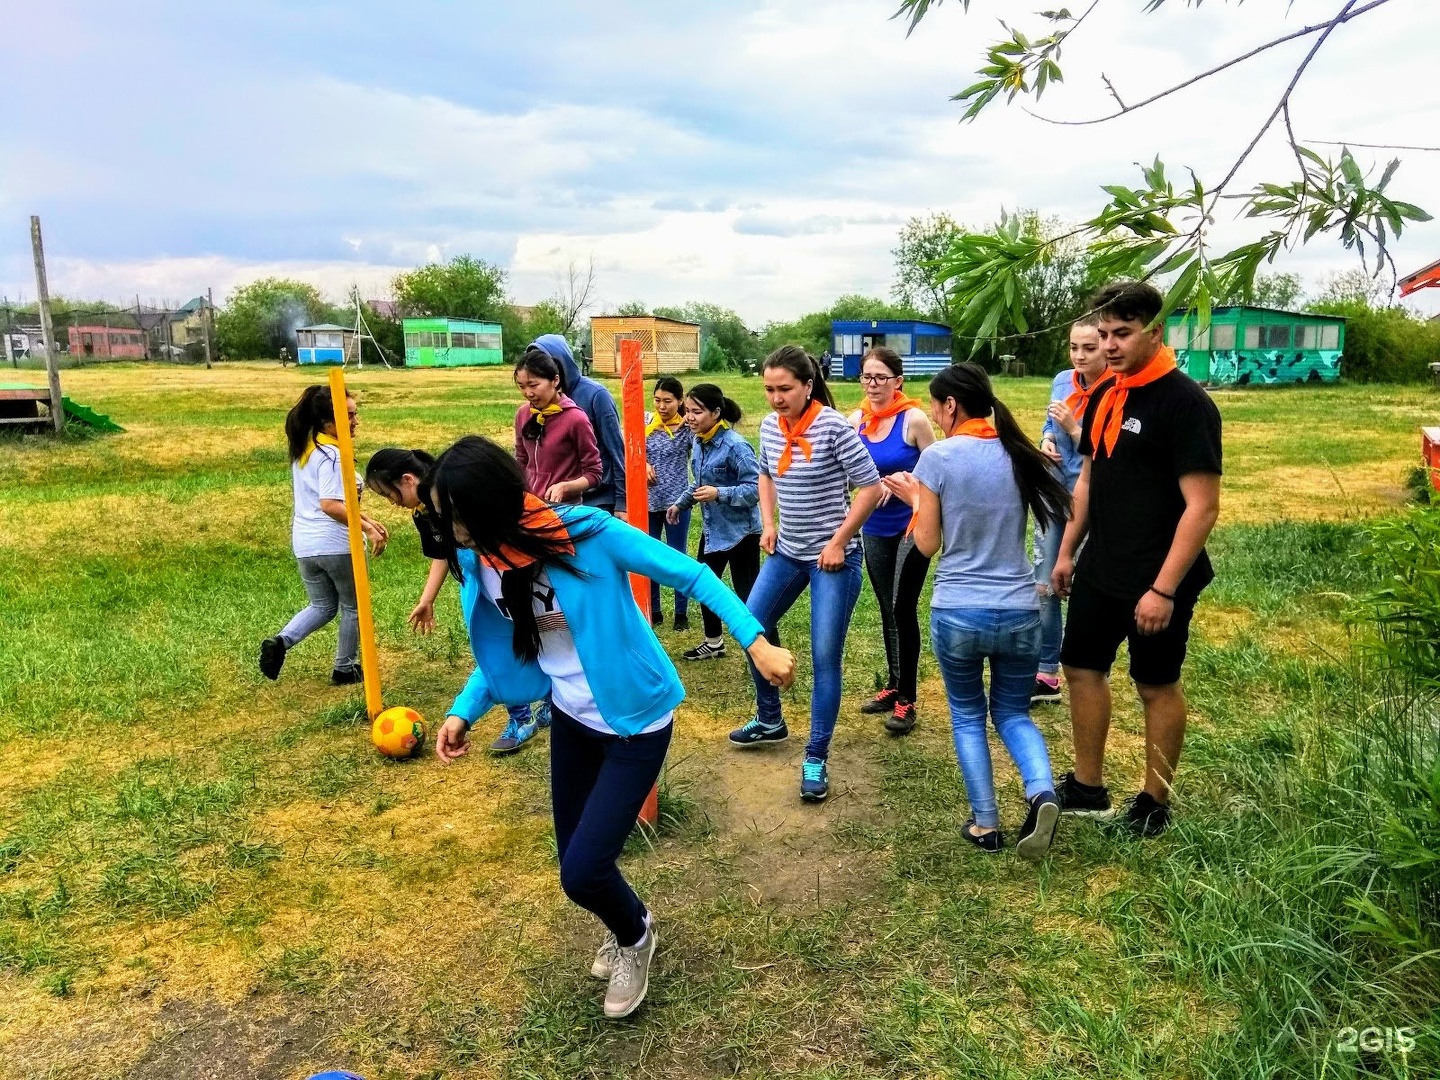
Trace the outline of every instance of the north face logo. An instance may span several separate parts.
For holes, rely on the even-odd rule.
[[[1122,425],[1123,430],[1136,434],[1141,433],[1141,423],[1138,418],[1132,417],[1125,420]]]

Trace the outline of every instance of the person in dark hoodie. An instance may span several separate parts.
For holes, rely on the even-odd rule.
[[[616,515],[626,510],[625,446],[619,413],[612,396],[601,383],[582,374],[569,346],[560,334],[547,334],[537,338],[531,347],[543,350],[557,362],[561,376],[560,390],[585,412],[591,423],[602,461],[601,481],[583,492],[583,504],[602,508]]]

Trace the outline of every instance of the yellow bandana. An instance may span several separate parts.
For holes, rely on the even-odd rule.
[[[530,408],[530,414],[537,424],[543,427],[548,418],[560,414],[563,410],[563,406],[557,402],[540,409]]]
[[[719,420],[713,427],[703,434],[698,436],[702,444],[707,444],[722,430],[730,428],[728,421]]]
[[[668,425],[664,423],[658,411],[650,424],[646,427],[645,432],[646,437],[658,431],[664,431],[673,440],[684,425],[683,417],[677,414],[672,424]]]
[[[298,464],[303,470],[317,445],[338,446],[338,440],[320,431],[307,443],[305,449],[298,460]]]

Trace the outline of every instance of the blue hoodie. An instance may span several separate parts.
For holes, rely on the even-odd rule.
[[[619,414],[613,398],[602,384],[582,374],[565,339],[559,334],[547,334],[537,338],[533,344],[543,350],[557,362],[561,372],[561,390],[577,404],[590,419],[601,454],[603,468],[600,484],[585,490],[583,504],[620,512],[626,510],[625,445]]]
[[[748,648],[763,632],[760,623],[709,568],[596,508],[556,506],[557,513],[578,538],[570,563],[576,573],[557,570],[550,578],[596,704],[606,723],[621,737],[633,736],[675,708],[686,694],[673,665],[634,601],[628,574],[638,573],[696,599],[719,615],[742,647]],[[513,625],[480,590],[477,556],[464,548],[457,553],[464,579],[459,590],[476,668],[448,711],[470,725],[495,704],[520,705],[539,700],[550,690],[550,681],[537,662],[522,661],[513,654]]]

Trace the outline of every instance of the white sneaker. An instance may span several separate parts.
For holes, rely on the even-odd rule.
[[[616,953],[619,949],[618,942],[614,934],[607,932],[604,940],[598,950],[590,971],[591,976],[598,979],[609,980],[614,963]],[[652,925],[652,916],[647,909],[644,918],[646,933],[650,932]]]
[[[632,947],[617,947],[604,1002],[604,1013],[607,1018],[616,1019],[627,1017],[641,1005],[647,992],[649,971],[656,947],[657,936],[653,925],[649,925],[642,940]]]

